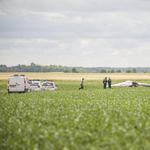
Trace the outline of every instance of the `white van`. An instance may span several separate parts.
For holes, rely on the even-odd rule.
[[[21,93],[21,92],[25,93],[26,92],[30,92],[30,86],[28,78],[23,74],[17,75],[19,74],[14,74],[14,76],[13,76],[8,79],[8,83],[7,87],[8,93],[16,92]]]

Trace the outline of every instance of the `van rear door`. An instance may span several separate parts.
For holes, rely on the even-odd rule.
[[[16,80],[16,91],[19,92],[19,91],[22,92],[24,91],[24,77],[17,77]]]
[[[11,77],[9,80],[9,91],[11,92],[15,92],[16,90],[16,77]]]

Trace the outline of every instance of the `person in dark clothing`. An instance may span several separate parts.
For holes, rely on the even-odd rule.
[[[111,79],[109,77],[108,83],[108,87],[111,88]]]
[[[103,79],[104,89],[106,89],[107,79],[107,77],[105,77],[104,81]]]
[[[83,82],[84,78],[82,78],[81,83],[81,88],[78,88],[80,89],[78,90],[83,89]]]

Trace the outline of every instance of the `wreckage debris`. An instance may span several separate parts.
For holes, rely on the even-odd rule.
[[[112,85],[112,87],[134,87],[143,86],[150,87],[150,84],[144,83],[140,83],[132,81],[128,81],[130,80],[120,83]]]

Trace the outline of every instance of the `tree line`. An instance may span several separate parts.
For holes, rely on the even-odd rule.
[[[72,73],[70,72],[77,73],[126,73],[136,73],[140,72],[149,73],[150,71],[150,67],[145,67],[127,68],[123,68],[107,67],[75,67],[70,67],[58,65],[50,65],[44,66],[36,64],[32,62],[30,65],[22,65],[18,64],[17,66],[6,67],[8,66],[0,64],[0,72],[57,72]]]
[[[88,73],[93,72],[93,71],[83,68],[77,68],[64,66],[58,65],[59,66],[55,65],[43,66],[33,63],[29,64],[31,65],[22,65],[18,64],[17,66],[7,67],[6,65],[2,65],[1,63],[0,68],[0,72],[57,72],[72,73],[70,72],[77,73]]]
[[[119,68],[115,67],[117,68],[113,67],[94,67],[90,68],[87,68],[94,72],[107,73],[150,73],[150,67],[133,67],[135,68],[129,67],[123,68]]]
[[[130,72],[135,73],[137,72],[135,68],[131,69],[133,70],[128,69],[124,72],[128,73],[132,73]],[[101,68],[100,73],[107,73],[106,69],[105,71],[105,69],[102,69]],[[109,71],[108,72],[109,73],[115,73],[115,72],[113,69]],[[121,73],[121,70],[119,69],[117,70],[116,71],[116,73]]]

